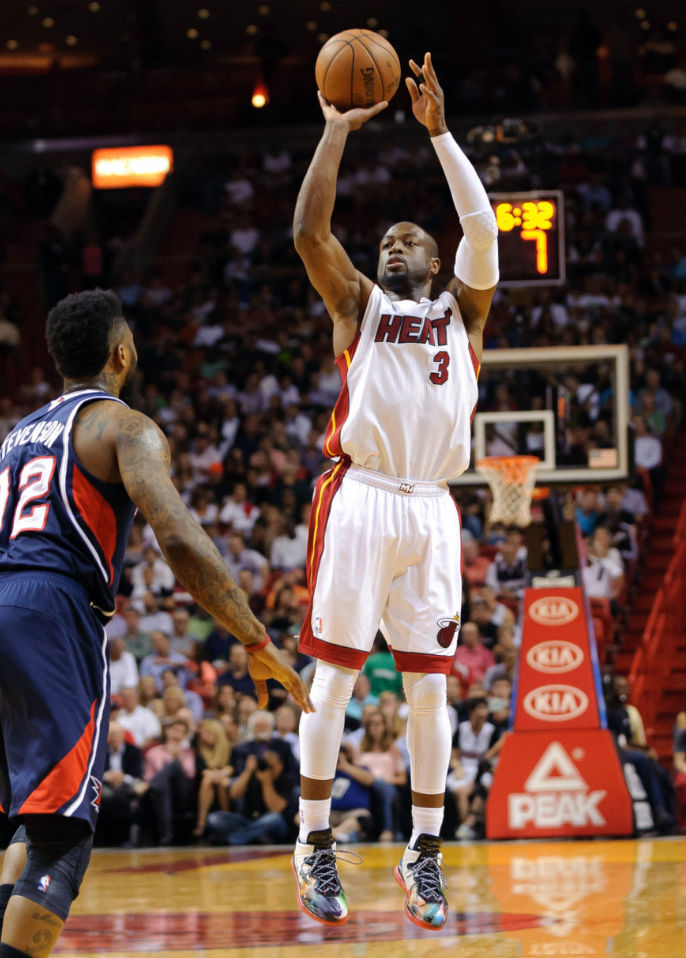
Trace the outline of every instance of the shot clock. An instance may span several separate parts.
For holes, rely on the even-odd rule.
[[[532,191],[513,193],[493,193],[488,196],[496,216],[499,232],[498,238],[500,273],[500,284],[505,286],[559,285],[565,282],[564,221],[564,199],[561,191]]]

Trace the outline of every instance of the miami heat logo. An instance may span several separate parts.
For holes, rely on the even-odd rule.
[[[442,618],[437,621],[439,628],[437,635],[437,642],[443,648],[448,648],[452,643],[460,624],[460,619],[458,614],[450,618]]]

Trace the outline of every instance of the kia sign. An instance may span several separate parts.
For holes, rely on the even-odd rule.
[[[92,156],[92,180],[95,187],[101,189],[131,187],[155,187],[161,185],[167,175],[173,168],[173,151],[168,145],[96,149]]]
[[[579,646],[571,642],[563,640],[549,640],[533,646],[527,653],[526,658],[529,665],[538,672],[554,674],[564,673],[572,671],[579,667],[584,660],[584,653]]]
[[[588,696],[579,689],[571,686],[554,684],[537,687],[528,693],[523,700],[523,706],[526,712],[533,717],[546,722],[558,722],[569,721],[580,716],[587,710],[589,703]]]
[[[529,608],[529,614],[534,621],[540,624],[550,626],[561,626],[569,624],[577,618],[580,612],[579,605],[569,597],[555,594],[545,596],[534,601]]]
[[[563,591],[556,586],[553,590],[527,589],[524,598],[522,641],[517,676],[517,690],[513,720],[513,731],[550,730],[555,727],[574,728],[599,728],[600,722],[595,673],[581,589],[576,587]]]

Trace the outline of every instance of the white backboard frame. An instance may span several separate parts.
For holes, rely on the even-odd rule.
[[[593,469],[589,467],[556,468],[556,464],[550,464],[549,448],[555,453],[554,428],[554,414],[549,410],[529,410],[495,413],[479,413],[478,406],[474,421],[475,437],[475,459],[485,454],[485,426],[486,422],[537,420],[547,412],[552,421],[553,437],[551,444],[544,420],[544,441],[546,449],[546,460],[536,471],[536,482],[541,485],[558,484],[566,485],[620,482],[626,480],[630,474],[628,431],[630,419],[629,348],[624,344],[596,346],[541,347],[484,350],[481,361],[482,367],[497,368],[535,367],[583,363],[613,362],[614,366],[614,381],[616,392],[616,445],[619,464],[614,468]],[[487,479],[472,469],[451,481],[452,486],[487,486]],[[477,417],[480,423],[477,433]]]

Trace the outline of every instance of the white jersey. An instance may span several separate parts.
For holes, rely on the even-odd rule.
[[[478,361],[468,339],[456,299],[446,290],[436,299],[392,301],[378,285],[373,287],[357,338],[336,360],[344,382],[325,436],[323,451],[329,458],[348,457],[354,464],[389,476],[411,480],[444,482],[459,476],[469,465],[471,421],[477,400]]]

